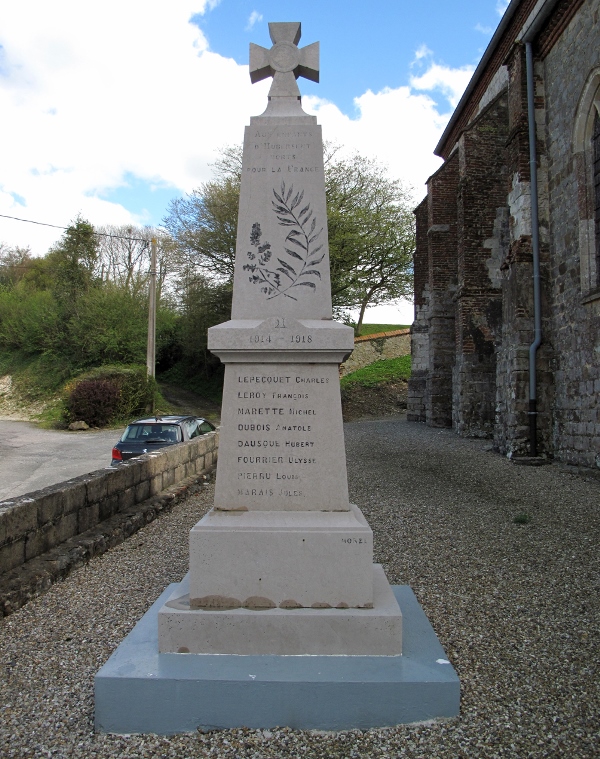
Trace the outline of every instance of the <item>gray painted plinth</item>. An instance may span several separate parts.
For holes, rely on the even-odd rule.
[[[428,620],[409,586],[394,586],[393,590],[403,614],[403,656],[260,656],[188,654],[158,654],[157,613],[176,586],[169,586],[102,667],[95,678],[96,728],[98,732],[174,734],[204,729],[289,727],[326,730],[365,729],[454,716],[459,713],[460,689],[458,677],[450,664]]]

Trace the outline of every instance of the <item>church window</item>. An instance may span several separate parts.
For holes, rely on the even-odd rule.
[[[578,191],[579,219],[579,247],[581,282],[581,294],[585,302],[600,300],[600,68],[596,68],[590,74],[583,90],[575,116],[573,138],[573,149]]]

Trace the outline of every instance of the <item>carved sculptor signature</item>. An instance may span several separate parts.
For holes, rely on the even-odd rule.
[[[317,222],[308,202],[299,210],[303,200],[304,191],[299,191],[294,195],[293,184],[288,189],[282,181],[280,194],[274,189],[273,212],[277,215],[278,225],[291,228],[284,241],[284,249],[287,259],[276,257],[277,266],[271,260],[273,251],[270,242],[261,242],[262,232],[259,222],[253,223],[249,242],[256,250],[246,253],[252,263],[245,264],[243,269],[250,272],[249,282],[261,285],[261,292],[265,294],[269,300],[281,295],[297,300],[290,291],[299,287],[307,287],[315,291],[316,285],[312,278],[321,279],[321,274],[316,268],[323,260],[324,254],[318,255],[324,243],[315,246],[324,228],[316,232]]]

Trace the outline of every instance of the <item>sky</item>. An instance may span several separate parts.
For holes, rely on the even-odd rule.
[[[211,178],[211,166],[223,146],[240,144],[250,117],[264,112],[271,79],[251,85],[248,72],[249,42],[270,48],[268,21],[301,21],[302,35],[299,47],[320,41],[320,83],[299,79],[304,110],[317,116],[326,140],[377,159],[412,190],[416,205],[425,194],[425,181],[442,163],[432,152],[509,2],[502,0],[304,0],[288,12],[275,0],[107,0],[100,2],[73,0],[24,0],[0,5],[0,214],[65,227],[79,215],[96,225],[111,224],[160,225],[171,200],[192,190]],[[29,247],[34,255],[44,255],[63,231],[0,217],[0,244]],[[412,307],[404,303],[400,308],[384,307],[368,312],[369,322],[404,323],[412,322]]]

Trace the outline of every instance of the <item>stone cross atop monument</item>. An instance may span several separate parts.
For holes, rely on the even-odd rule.
[[[332,315],[326,206],[325,199],[322,138],[316,117],[303,112],[296,78],[300,76],[319,81],[319,42],[298,49],[301,30],[300,22],[269,23],[273,47],[269,49],[254,44],[250,44],[250,79],[254,82],[273,76],[267,109],[262,115],[252,117],[245,134],[237,237],[232,320],[277,317],[331,319]]]
[[[297,48],[301,35],[301,24],[297,22],[284,22],[282,23],[269,23],[270,37],[274,44],[270,50],[253,43],[250,44],[250,77],[253,84],[269,77],[273,77],[273,82],[269,94],[269,99],[276,97],[290,97],[300,99],[300,93],[296,80],[300,76],[316,82],[319,82],[319,43],[317,42],[303,48]]]
[[[268,654],[399,654],[401,650],[401,615],[381,567],[373,565],[372,532],[358,508],[349,502],[340,396],[339,365],[353,351],[353,329],[332,320],[332,312],[322,131],[314,116],[303,113],[296,79],[299,75],[318,81],[318,43],[299,50],[300,23],[273,23],[269,25],[273,47],[268,50],[253,44],[250,49],[250,74],[253,82],[273,76],[266,113],[251,118],[244,138],[231,321],[209,328],[208,347],[225,365],[218,465],[213,509],[191,530],[189,593],[182,587],[160,613],[160,650],[205,653]]]
[[[391,588],[381,565],[373,564],[373,533],[358,507],[349,503],[338,367],[354,348],[353,329],[332,320],[321,129],[314,116],[303,113],[295,80],[299,76],[318,77],[318,47],[299,49],[300,23],[269,24],[273,49],[251,48],[251,80],[274,76],[267,112],[251,119],[245,133],[231,321],[209,328],[208,348],[225,363],[225,371],[214,506],[189,532],[190,572],[180,583],[170,586],[96,679],[96,726],[105,732],[147,732],[168,734],[211,728],[291,726],[304,729],[362,729],[458,714],[459,684],[423,614],[409,588]],[[405,653],[402,644],[401,597],[412,619]],[[152,628],[158,616],[158,654]]]

